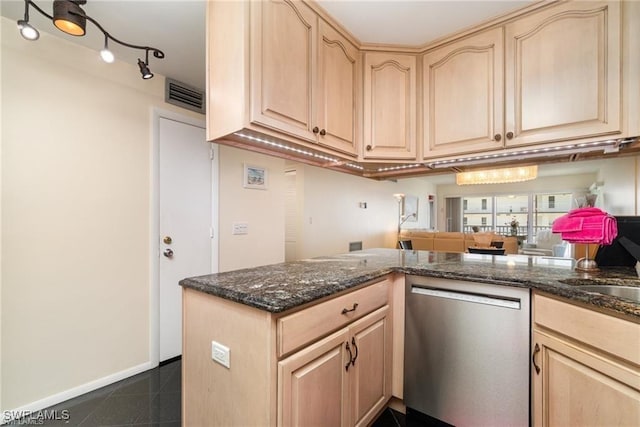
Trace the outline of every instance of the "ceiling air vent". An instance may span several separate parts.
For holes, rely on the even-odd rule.
[[[181,82],[169,78],[165,78],[165,102],[184,108],[201,113],[205,114],[204,96],[204,92]]]

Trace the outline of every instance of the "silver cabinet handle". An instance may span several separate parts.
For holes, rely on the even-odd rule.
[[[172,258],[174,253],[172,249],[166,249],[163,251],[163,255],[168,258]]]

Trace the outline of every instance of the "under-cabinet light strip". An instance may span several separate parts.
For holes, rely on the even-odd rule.
[[[494,153],[481,156],[477,156],[446,160],[434,161],[425,165],[430,168],[443,168],[455,166],[479,164],[487,163],[487,161],[491,161],[507,159],[518,157],[522,159],[529,159],[545,157],[551,154],[570,154],[594,151],[601,149],[613,148],[617,148],[633,141],[634,139],[628,140],[611,140],[552,147],[539,148],[506,153]]]
[[[346,163],[345,166],[355,169],[360,170],[364,170],[364,168],[363,166],[351,163]]]
[[[377,169],[377,172],[383,172],[399,170],[408,169],[423,166],[422,164],[409,164],[407,165],[402,165],[390,167],[382,167]]]
[[[253,141],[259,142],[270,146],[301,154],[306,156],[328,161],[339,163],[339,160],[334,158],[319,154],[297,148],[284,144],[277,142],[267,140],[242,133],[234,133],[234,135]]]

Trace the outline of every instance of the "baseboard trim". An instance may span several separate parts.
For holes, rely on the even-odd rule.
[[[174,357],[173,357],[160,362],[159,361],[159,366],[162,366],[181,360],[182,356],[183,355],[179,355]]]
[[[0,425],[10,421],[4,418],[11,414],[36,412],[57,404],[119,381],[150,369],[154,367],[151,362],[146,362],[115,373],[63,391],[36,401],[27,404],[14,409],[4,410],[0,416]]]

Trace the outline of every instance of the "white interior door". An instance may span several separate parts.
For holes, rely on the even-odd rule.
[[[213,147],[206,140],[204,128],[160,117],[159,122],[159,212],[159,334],[160,362],[181,355],[182,329],[182,290],[178,283],[182,278],[212,273],[212,246],[213,230],[212,169]]]

